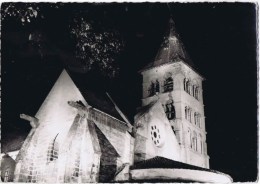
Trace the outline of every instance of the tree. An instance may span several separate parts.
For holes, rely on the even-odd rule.
[[[73,20],[71,26],[70,24],[70,29],[72,36],[76,41],[75,46],[75,55],[77,59],[81,62],[86,70],[87,71],[91,70],[93,67],[97,66],[100,70],[103,75],[107,75],[109,77],[113,77],[117,74],[119,69],[117,64],[115,61],[118,56],[123,49],[124,44],[120,36],[119,32],[114,29],[110,29],[105,27],[99,27],[82,16],[76,16]]]
[[[57,3],[3,3],[1,11],[2,11],[2,24],[17,23],[22,25],[19,29],[27,30],[28,38],[28,42],[33,49],[35,53],[39,55],[41,59],[45,57],[46,53],[53,52],[53,50],[57,54],[67,54],[72,55],[74,62],[78,62],[83,69],[84,73],[94,69],[99,71],[104,76],[112,78],[120,71],[116,60],[123,49],[124,44],[119,32],[115,28],[104,26],[105,22],[102,18],[91,21],[89,14],[79,13],[73,13],[78,12],[96,11],[96,9],[103,11],[101,6],[89,6],[88,4],[84,4],[71,6],[71,4]],[[63,45],[55,41],[51,40],[55,34],[65,38],[59,40],[68,40],[67,36],[74,41],[65,42],[71,44],[70,48],[72,48],[73,52],[69,53],[58,45]],[[55,23],[68,28],[62,30],[56,28],[46,33],[46,28],[51,27]],[[58,34],[56,33],[63,30],[62,34]],[[45,51],[50,48],[53,49],[50,51]],[[30,28],[29,34],[28,32],[28,28]],[[100,21],[103,21],[100,25]]]
[[[45,17],[46,11],[43,10],[45,10],[44,7],[48,7],[50,8],[57,9],[63,6],[65,4],[61,3],[3,3],[1,9],[1,17],[2,21],[12,18],[21,22],[22,25],[25,25],[34,21],[37,19],[44,19]]]

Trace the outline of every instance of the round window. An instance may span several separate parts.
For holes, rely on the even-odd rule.
[[[156,146],[160,146],[162,143],[161,136],[159,128],[155,125],[152,125],[151,128],[151,137],[152,141]]]

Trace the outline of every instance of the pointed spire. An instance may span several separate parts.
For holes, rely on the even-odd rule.
[[[177,34],[175,26],[175,21],[174,23],[172,16],[169,21],[168,26],[169,34],[168,32],[169,36],[169,37],[173,37],[174,35],[178,35]]]
[[[179,36],[176,30],[175,25],[175,24],[172,18],[171,17],[168,24],[168,28],[164,37],[163,36],[163,41],[161,45],[153,63],[151,63],[143,69],[147,69],[153,67],[154,67],[173,62],[177,62],[177,61],[181,60],[185,62],[191,66],[193,66],[193,64],[189,57]]]

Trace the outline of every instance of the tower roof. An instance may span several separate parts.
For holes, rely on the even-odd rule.
[[[191,66],[193,66],[193,64],[188,54],[185,49],[183,44],[176,30],[175,25],[175,24],[172,18],[169,21],[167,30],[165,36],[163,37],[163,41],[155,58],[153,62],[149,63],[143,70],[149,69],[149,68],[158,66],[179,61],[180,59],[184,61],[186,63]]]

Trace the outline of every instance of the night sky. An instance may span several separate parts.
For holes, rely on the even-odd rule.
[[[210,168],[229,174],[236,181],[255,181],[257,176],[257,89],[256,8],[254,4],[246,3],[170,3],[169,7],[164,3],[128,3],[114,4],[66,4],[58,9],[51,9],[48,3],[44,5],[45,17],[39,20],[23,26],[16,19],[7,19],[2,22],[1,34],[2,60],[2,148],[27,134],[30,129],[29,123],[19,119],[19,114],[24,113],[34,116],[41,104],[44,100],[63,68],[67,68],[71,73],[76,72],[70,68],[76,63],[73,51],[73,41],[71,41],[68,26],[72,17],[80,10],[84,10],[89,19],[105,27],[112,27],[119,32],[125,45],[123,50],[116,59],[120,69],[119,75],[112,79],[100,75],[95,70],[86,74],[80,73],[76,74],[90,83],[97,84],[109,92],[122,110],[132,120],[137,108],[141,103],[141,92],[142,88],[141,77],[137,72],[154,59],[161,42],[171,15],[174,19],[177,30],[196,68],[206,79],[203,84],[203,88],[206,122],[208,153],[210,160]],[[44,53],[42,58],[28,40],[30,32],[41,32],[44,36]]]

